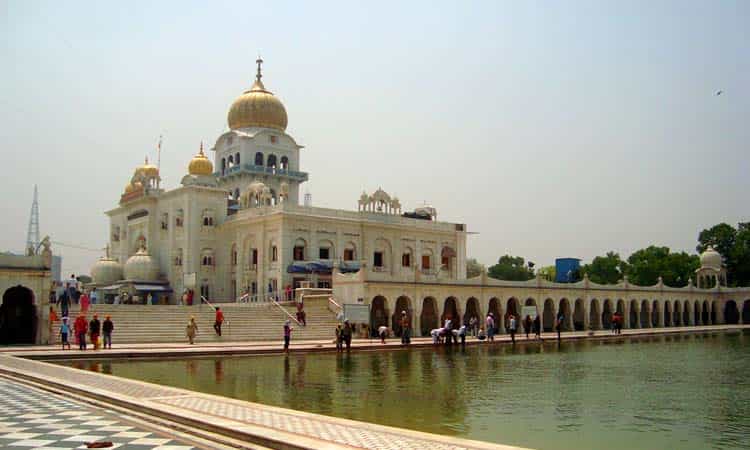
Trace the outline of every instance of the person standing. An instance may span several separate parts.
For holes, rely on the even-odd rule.
[[[53,306],[50,306],[49,311],[49,325],[48,329],[49,333],[49,344],[52,345],[54,344],[54,337],[53,330],[54,324],[58,319],[57,313],[56,312]]]
[[[342,352],[343,350],[343,328],[341,324],[339,323],[336,328],[335,331],[335,339],[336,348],[337,352]]]
[[[89,297],[90,297],[90,303],[93,305],[97,304],[98,300],[98,294],[96,290],[96,288],[92,288],[92,290]]]
[[[477,319],[476,316],[471,316],[470,320],[469,321],[469,329],[472,335],[472,336],[476,336]]]
[[[534,320],[533,323],[533,327],[534,333],[536,338],[541,340],[541,320],[539,315],[537,315]]]
[[[216,307],[215,310],[215,318],[214,329],[217,336],[221,337],[222,335],[221,327],[224,321],[224,317],[223,313],[220,308],[221,307]]]
[[[191,317],[186,327],[186,334],[191,345],[194,344],[194,341],[198,331],[197,323],[196,322],[194,316],[191,316]]]
[[[400,326],[401,324],[401,343],[405,345],[410,344],[411,326],[409,317],[404,309],[401,313]]]
[[[86,350],[86,334],[88,329],[88,325],[84,315],[79,315],[76,320],[74,324],[74,330],[79,347],[79,350]]]
[[[107,315],[104,322],[102,326],[103,336],[103,345],[105,349],[107,348],[111,349],[112,338],[112,334],[114,327],[112,320],[111,321],[111,316]]]
[[[83,314],[87,313],[89,308],[90,300],[88,295],[84,292],[83,292],[80,297],[80,309]]]
[[[564,313],[560,311],[557,316],[556,324],[556,328],[558,340],[559,343],[561,340],[561,333],[563,326],[565,318]]]
[[[69,351],[71,348],[68,338],[70,334],[70,327],[68,323],[68,317],[62,317],[62,323],[60,329],[61,341],[62,345],[62,349],[65,350],[66,344]]]
[[[487,331],[487,340],[490,341],[494,341],[494,334],[495,328],[494,315],[491,311],[487,316],[485,322],[485,327]]]
[[[99,337],[101,329],[101,324],[96,314],[94,314],[93,319],[90,321],[89,326],[90,338],[95,350],[99,349]]]
[[[71,299],[69,292],[69,286],[66,284],[65,288],[59,297],[58,302],[61,308],[61,313],[63,317],[69,317],[69,307]]]
[[[532,320],[530,316],[531,315],[527,315],[524,320],[524,321],[523,325],[527,340],[529,339],[529,335],[532,327]]]
[[[512,343],[515,344],[515,336],[517,328],[517,321],[514,315],[512,313],[509,317],[509,330],[511,335]]]
[[[291,337],[291,333],[293,329],[290,324],[290,320],[286,320],[284,324],[283,330],[284,334],[284,352],[288,353],[289,352],[289,348]]]
[[[353,331],[351,325],[348,320],[345,320],[344,323],[343,332],[344,342],[346,346],[346,350],[350,352],[350,348],[352,339],[352,335]]]

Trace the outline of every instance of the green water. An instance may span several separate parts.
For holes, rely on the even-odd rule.
[[[294,409],[449,435],[545,450],[656,449],[704,450],[750,448],[750,331],[595,341],[516,345],[470,346],[465,349],[435,348],[343,354],[296,354],[277,356],[148,361],[66,362],[73,366],[136,379]]]

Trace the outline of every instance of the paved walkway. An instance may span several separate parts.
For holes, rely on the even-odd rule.
[[[514,447],[431,434],[314,414],[231,399],[106,375],[7,355],[0,355],[0,373],[45,384],[59,390],[63,390],[142,413],[164,418],[191,427],[272,448],[338,450],[358,448],[392,450],[413,449],[448,450],[470,449],[519,450]]]
[[[0,379],[0,447],[7,449],[21,449],[58,450],[78,448],[86,448],[85,442],[113,442],[111,449],[117,448],[131,450],[192,450],[194,446],[176,440],[172,437],[138,427],[123,420],[112,412],[86,405],[65,397],[37,389],[21,383]]]
[[[227,342],[194,344],[179,343],[117,344],[115,335],[113,349],[80,351],[76,348],[69,350],[62,350],[58,345],[22,346],[0,347],[0,353],[33,358],[46,359],[106,357],[139,357],[202,355],[232,355],[278,353],[282,351],[283,341]],[[733,329],[750,328],[750,324],[740,325],[717,325],[634,329],[623,329],[621,336],[643,336],[718,331]],[[304,340],[292,341],[291,352],[305,352],[336,351],[332,340]],[[401,347],[399,338],[388,338],[386,345],[381,344],[379,339],[355,339],[352,344],[353,350],[373,350]],[[562,332],[563,340],[618,338],[609,330],[601,330],[593,332]],[[431,338],[413,338],[411,346],[433,346]],[[495,336],[495,344],[510,344],[511,338],[507,333]],[[480,341],[472,337],[467,337],[466,345],[487,345],[487,341]],[[517,334],[516,342],[520,344],[534,340],[532,335],[528,341],[523,334]],[[543,333],[541,337],[545,340],[557,340],[557,333]]]

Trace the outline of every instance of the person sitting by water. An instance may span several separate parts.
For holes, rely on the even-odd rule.
[[[383,325],[378,328],[378,335],[381,339],[381,343],[384,344],[386,343],[386,338],[388,334],[388,329],[387,327]]]
[[[466,325],[462,325],[458,330],[452,330],[452,332],[454,339],[460,339],[460,342],[463,347],[465,344],[465,340],[467,332],[467,328]]]
[[[441,336],[443,333],[444,328],[442,328],[431,329],[430,334],[433,339],[433,344],[439,344],[441,340]]]
[[[484,328],[480,328],[478,334],[477,332],[477,337],[480,341],[484,341],[487,337],[485,333]]]

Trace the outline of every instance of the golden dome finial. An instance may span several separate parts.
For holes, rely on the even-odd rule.
[[[149,165],[148,157],[146,154],[144,161],[144,165]]]
[[[199,153],[191,160],[188,167],[188,171],[190,175],[200,175],[207,176],[213,174],[213,165],[209,159],[205,155],[203,149],[203,142],[201,141]]]
[[[257,69],[256,79],[259,83],[260,82],[262,77],[261,66],[263,62],[263,61],[260,55],[259,55],[257,61],[256,59]]]

